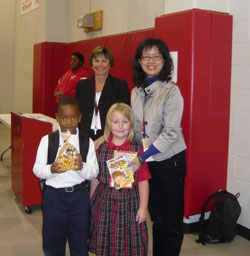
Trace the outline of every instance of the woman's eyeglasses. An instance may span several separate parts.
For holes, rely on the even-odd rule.
[[[145,62],[151,61],[149,60],[152,59],[152,60],[157,62],[158,61],[163,58],[161,55],[155,55],[151,56],[147,55],[145,55],[141,57],[141,60]]]

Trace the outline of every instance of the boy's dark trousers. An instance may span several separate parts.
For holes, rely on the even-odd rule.
[[[88,256],[87,238],[88,222],[89,194],[83,184],[80,184],[73,187],[57,189],[46,185],[43,194],[43,249],[46,256],[65,256],[66,241],[68,240],[71,256]]]

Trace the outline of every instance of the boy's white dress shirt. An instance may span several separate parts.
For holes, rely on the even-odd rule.
[[[41,140],[37,152],[36,160],[33,168],[33,172],[38,178],[42,179],[46,179],[46,184],[55,188],[71,187],[84,181],[94,179],[97,175],[99,171],[98,163],[97,162],[95,149],[93,141],[89,137],[89,145],[88,154],[86,159],[86,163],[83,161],[83,169],[76,171],[68,171],[59,174],[55,173],[51,173],[51,164],[47,164],[48,144],[48,135],[45,135]],[[77,134],[71,134],[68,142],[74,146],[78,152],[80,152],[79,147],[79,131],[77,127]],[[60,147],[63,143],[63,140],[61,136],[61,131],[59,127],[59,144],[58,150]],[[58,154],[59,149],[56,154]]]

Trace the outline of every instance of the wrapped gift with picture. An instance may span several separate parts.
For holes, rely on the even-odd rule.
[[[63,138],[63,144],[62,144],[57,157],[56,160],[56,162],[58,162],[62,170],[66,171],[75,169],[76,167],[77,169],[77,155],[78,153],[76,149],[72,144],[68,142],[71,135],[70,131],[65,132],[67,133],[61,133],[61,137]]]

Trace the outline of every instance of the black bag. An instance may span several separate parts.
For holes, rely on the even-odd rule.
[[[198,238],[195,242],[204,244],[207,243],[220,243],[232,241],[237,233],[237,221],[241,211],[241,207],[237,199],[240,194],[238,193],[234,195],[230,193],[225,190],[221,190],[216,192],[209,196],[201,210],[201,215],[199,223],[199,229]],[[206,208],[211,199],[215,198],[215,199],[208,221],[205,221],[204,218]]]

